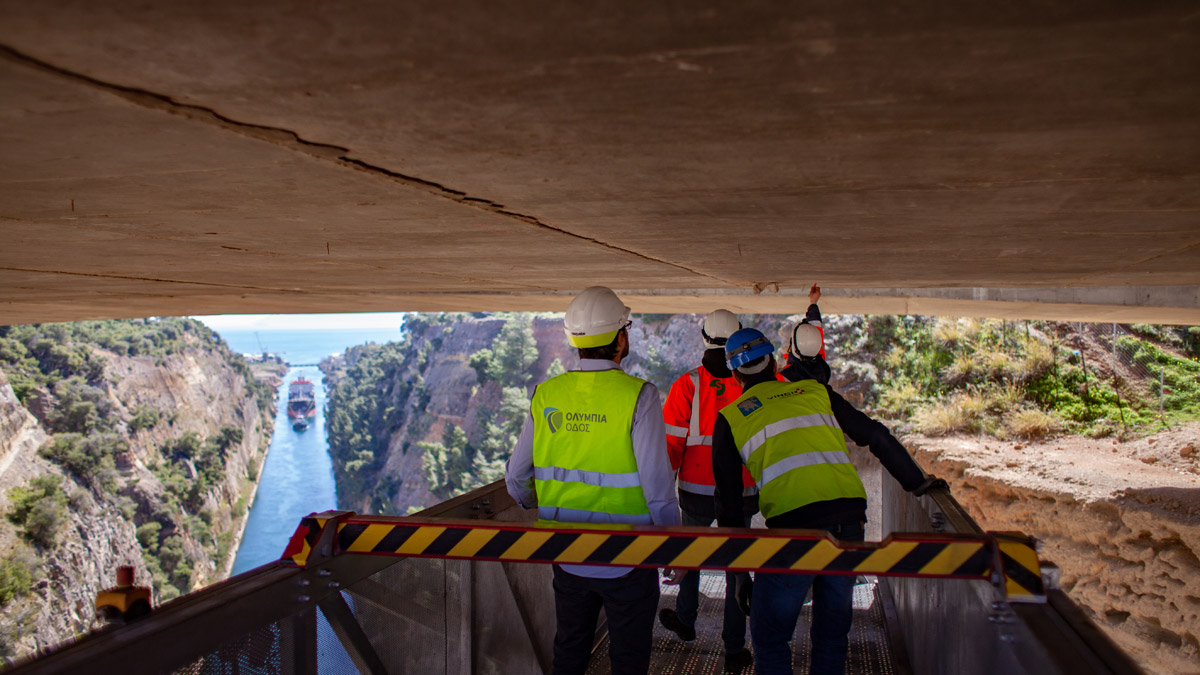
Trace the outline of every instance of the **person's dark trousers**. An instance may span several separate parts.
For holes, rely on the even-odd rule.
[[[812,623],[810,633],[812,644],[810,675],[843,675],[848,648],[848,635],[852,624],[854,575],[804,575],[759,573],[755,575],[750,616],[750,624],[757,675],[792,675],[792,652],[789,644],[810,585],[813,591]],[[864,531],[862,523],[850,523],[825,528],[841,541],[863,541]]]
[[[572,575],[554,564],[553,573],[557,627],[554,645],[553,675],[582,675],[587,668],[596,632],[596,625],[601,606],[606,611],[609,635],[611,671],[614,675],[644,675],[648,673],[651,651],[653,626],[659,598],[658,571],[653,569],[635,569],[624,576],[614,579],[600,579]]]
[[[727,653],[736,652],[745,647],[746,617],[738,606],[734,592],[735,584],[733,573],[727,573],[722,636]],[[692,570],[686,573],[679,585],[679,591],[676,602],[676,614],[685,625],[694,627],[698,613],[700,572]],[[712,497],[706,497],[708,503],[681,491],[682,525],[689,526],[709,527],[716,519],[715,508]],[[757,510],[757,498],[747,498],[744,505],[745,527],[749,527],[751,517]]]
[[[735,652],[745,648],[746,617],[738,606],[733,590],[735,586],[735,574],[726,572],[726,592],[725,596],[722,637],[726,652]],[[694,627],[698,613],[700,573],[694,569],[686,573],[679,585],[679,590],[676,602],[676,614],[685,625]],[[682,517],[682,525],[707,527],[711,525],[715,517],[699,517],[684,511]]]

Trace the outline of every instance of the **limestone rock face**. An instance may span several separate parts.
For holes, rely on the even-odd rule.
[[[128,356],[89,346],[105,363],[102,378],[89,384],[102,390],[108,403],[107,414],[118,418],[115,434],[129,448],[115,453],[116,474],[107,488],[92,484],[38,454],[53,435],[45,423],[56,403],[46,389],[34,389],[26,401],[40,413],[36,416],[18,399],[4,372],[0,369],[0,513],[12,509],[12,491],[41,476],[55,476],[67,502],[52,545],[33,541],[8,519],[0,519],[0,555],[24,561],[32,568],[32,589],[0,607],[0,651],[14,656],[56,644],[93,628],[96,591],[114,585],[117,566],[133,565],[138,585],[150,585],[152,576],[136,533],[138,526],[152,521],[162,524],[159,540],[178,534],[187,566],[187,591],[227,577],[236,547],[231,545],[244,526],[248,491],[269,445],[274,416],[273,404],[252,387],[253,378],[237,358],[217,343],[198,338],[179,352],[156,356]],[[163,462],[162,446],[190,432],[204,439],[231,427],[241,432],[241,440],[227,448],[221,478],[198,497],[201,507],[191,511],[172,500],[151,468]],[[130,424],[138,410],[156,410],[162,417],[148,426]],[[202,510],[212,522],[198,526]],[[162,602],[156,585],[155,602]]]
[[[953,493],[985,530],[1025,532],[1046,543],[1041,556],[1061,567],[1063,588],[1115,642],[1132,655],[1147,672],[1195,672],[1200,661],[1200,468],[1193,458],[1181,456],[1178,449],[1200,440],[1200,423],[1188,423],[1139,440],[1117,441],[1070,437],[1025,443],[1012,443],[994,439],[906,437],[904,441],[927,470],[949,480]]]
[[[4,373],[0,370],[0,475],[4,474],[17,458],[31,454],[46,438],[46,433],[37,420],[18,400]]]

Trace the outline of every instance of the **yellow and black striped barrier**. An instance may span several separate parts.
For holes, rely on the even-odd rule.
[[[548,526],[494,521],[362,516],[347,512],[329,512],[304,518],[284,553],[283,562],[304,567],[326,527],[336,527],[331,555],[350,554],[524,562],[766,572],[888,576],[988,580],[998,583],[1002,578],[1009,600],[1043,601],[1045,596],[1034,541],[1020,534],[993,533],[983,536],[932,533],[894,534],[879,543],[840,542],[824,531],[796,530],[631,526]]]

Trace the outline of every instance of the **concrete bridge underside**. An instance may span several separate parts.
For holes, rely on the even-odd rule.
[[[1200,324],[1200,12],[1194,2],[1050,2],[969,3],[923,0],[863,4],[828,1],[660,4],[637,2],[363,2],[341,3],[42,0],[0,6],[0,324],[146,315],[337,311],[562,309],[574,290],[600,283],[625,291],[636,311],[802,311],[808,285],[822,283],[825,311],[950,314]]]

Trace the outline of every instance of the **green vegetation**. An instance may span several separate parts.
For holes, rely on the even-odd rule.
[[[491,388],[498,400],[496,405],[479,407],[475,436],[469,439],[466,431],[448,424],[441,443],[418,443],[425,453],[424,467],[427,481],[435,493],[446,497],[468,491],[503,478],[504,464],[516,443],[530,404],[527,387],[538,374],[534,367],[539,357],[533,326],[533,314],[502,314],[495,317],[506,321],[490,347],[478,351],[467,361],[476,371],[481,387]],[[562,372],[562,362],[556,359],[549,368]]]
[[[0,559],[0,607],[6,606],[13,600],[29,592],[39,566],[39,559],[28,547],[19,544]]]
[[[425,452],[424,468],[427,481],[435,493],[448,496],[465,492],[503,478],[505,462],[515,445],[530,405],[529,397],[524,388],[506,387],[502,389],[499,409],[495,411],[480,411],[483,432],[475,443],[469,442],[466,432],[452,424],[447,425],[441,443],[417,443]]]
[[[421,383],[408,383],[400,374],[406,358],[402,343],[389,343],[382,345],[365,345],[352,348],[347,354],[348,369],[344,377],[329,392],[327,424],[330,452],[333,459],[339,491],[357,494],[372,492],[374,487],[374,475],[378,470],[377,458],[384,454],[392,432],[403,424],[409,396]]]
[[[24,402],[37,387],[51,387],[61,379],[77,377],[89,385],[99,382],[103,375],[105,360],[92,346],[120,355],[161,357],[181,351],[186,347],[204,344],[222,344],[218,336],[200,322],[184,318],[151,318],[144,319],[0,326],[0,366],[4,367],[17,396]]]
[[[932,434],[983,433],[1004,438],[1036,438],[1064,431],[1095,436],[1135,432],[1166,422],[1200,418],[1200,363],[1179,356],[1145,339],[1128,336],[1118,338],[1119,353],[1130,355],[1133,365],[1115,368],[1109,357],[1102,368],[1091,362],[1084,349],[1065,346],[1084,343],[1071,324],[1013,323],[991,320],[869,316],[851,347],[872,354],[878,373],[876,410],[892,418],[911,418],[919,431]],[[1150,338],[1174,334],[1176,346],[1183,346],[1187,330],[1167,330],[1163,327],[1133,327]],[[1151,375],[1162,370],[1164,383],[1163,416],[1159,416],[1159,381]],[[1143,376],[1129,377],[1127,369]]]
[[[93,488],[100,488],[113,493],[116,483],[114,455],[128,451],[128,444],[113,433],[104,433],[87,436],[77,433],[64,433],[55,435],[39,449],[39,455],[60,465],[76,478]]]
[[[167,503],[174,511],[182,507],[191,512],[197,512],[202,506],[204,495],[214,486],[221,482],[225,474],[225,462],[230,450],[242,441],[242,430],[227,426],[222,428],[218,433],[202,440],[198,434],[189,432],[166,443],[159,448],[163,461],[150,468],[164,485]]]
[[[53,475],[43,475],[33,479],[24,487],[12,488],[8,494],[11,504],[7,516],[11,522],[23,528],[25,539],[44,548],[50,548],[55,544],[59,529],[67,516],[67,497],[62,488],[59,478]]]
[[[128,429],[131,433],[136,433],[144,429],[149,429],[155,427],[162,418],[161,412],[148,406],[139,406],[133,409],[133,415],[127,425]]]
[[[541,375],[536,365],[539,358],[531,314],[496,314],[473,326],[496,326],[490,321],[503,320],[490,344],[464,357],[478,379],[471,397],[478,402],[465,424],[445,424],[439,442],[421,442],[436,418],[427,412],[432,394],[424,378],[435,365],[430,358],[461,322],[472,320],[465,314],[429,314],[409,317],[403,342],[355,347],[347,352],[342,370],[329,392],[329,442],[340,494],[366,496],[370,510],[388,511],[399,478],[383,474],[381,464],[396,431],[405,427],[413,445],[401,440],[403,452],[419,449],[424,452],[424,467],[431,490],[443,499],[502,477],[505,460],[512,449],[529,407],[527,386]],[[550,364],[550,371],[563,372],[562,362],[557,360]]]
[[[492,381],[499,383],[503,387],[515,387],[529,384],[533,376],[532,367],[538,359],[539,355],[532,328],[533,314],[517,314],[513,315],[502,315],[506,320],[491,348],[482,349],[471,356],[468,364],[475,369],[480,383]]]

